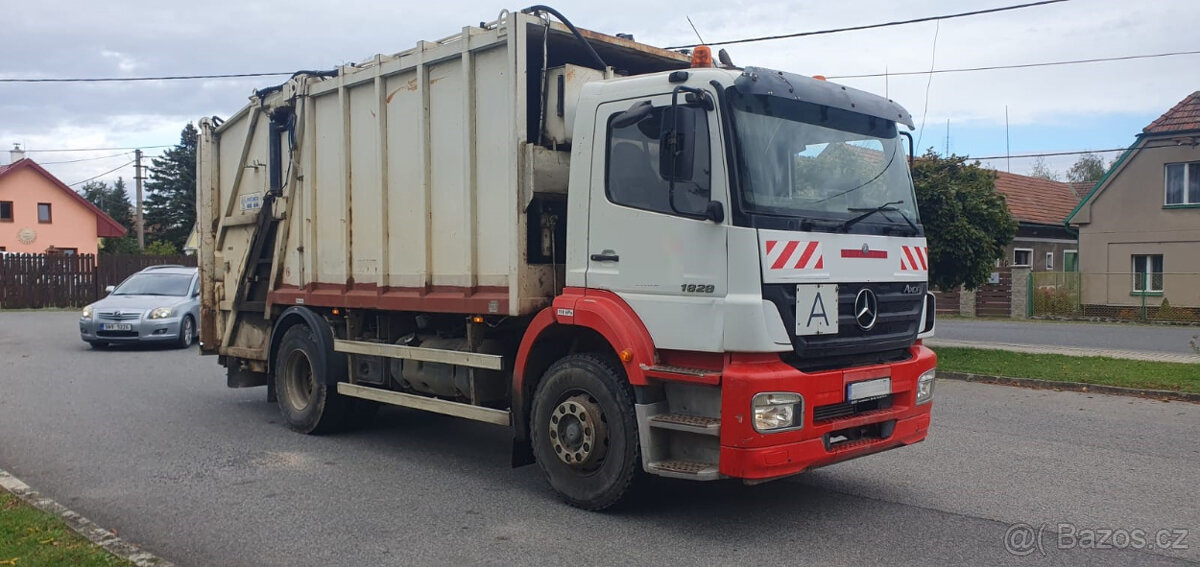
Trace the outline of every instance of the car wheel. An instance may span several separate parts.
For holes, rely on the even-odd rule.
[[[549,368],[537,388],[533,401],[531,439],[536,460],[552,488],[569,504],[589,510],[602,510],[615,504],[625,496],[642,472],[640,449],[632,389],[619,365],[608,358],[593,354],[575,354],[563,358]]]
[[[322,353],[311,328],[300,323],[288,329],[281,339],[274,368],[274,377],[277,403],[286,422],[291,429],[304,433],[319,434],[334,431],[343,425],[348,399],[336,393],[336,380],[330,380],[329,372],[337,365],[325,365],[326,356],[334,353]]]
[[[194,321],[190,315],[185,315],[181,322],[179,335],[176,341],[176,347],[184,349],[189,348],[192,344],[195,337],[195,325]]]

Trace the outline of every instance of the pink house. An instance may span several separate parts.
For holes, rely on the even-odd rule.
[[[121,225],[32,160],[24,157],[22,151],[12,151],[13,163],[0,167],[0,251],[23,253],[44,253],[58,251],[67,254],[94,254],[98,253],[99,237],[122,237],[127,232]]]

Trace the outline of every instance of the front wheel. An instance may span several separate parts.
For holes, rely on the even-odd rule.
[[[551,486],[571,505],[590,510],[602,510],[620,502],[642,472],[640,449],[632,389],[619,365],[605,357],[592,354],[574,354],[561,359],[549,368],[537,388],[532,405],[531,436],[535,458]]]
[[[195,335],[195,325],[194,321],[190,315],[185,315],[180,324],[180,328],[179,335],[176,339],[175,344],[178,348],[184,349],[188,348],[192,345]]]

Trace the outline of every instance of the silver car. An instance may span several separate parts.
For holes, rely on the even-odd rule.
[[[149,267],[132,275],[117,286],[106,289],[109,295],[103,299],[84,308],[79,323],[81,339],[95,348],[104,348],[111,344],[149,342],[173,344],[180,348],[191,347],[197,335],[199,312],[198,268],[170,265]]]

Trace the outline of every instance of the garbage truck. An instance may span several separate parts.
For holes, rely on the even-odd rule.
[[[598,511],[621,501],[645,475],[704,481],[732,478],[755,484],[922,441],[928,433],[937,359],[921,341],[934,332],[934,300],[927,290],[928,252],[909,170],[913,119],[901,106],[886,98],[811,76],[752,66],[741,67],[705,46],[673,51],[576,27],[553,8],[534,5],[397,53],[323,71],[299,71],[281,84],[253,92],[249,104],[226,119],[201,119],[197,164],[202,354],[216,355],[232,388],[264,386],[290,428],[312,435],[366,423],[380,405],[394,405],[511,428],[513,466],[537,464],[553,490],[572,505]]]

